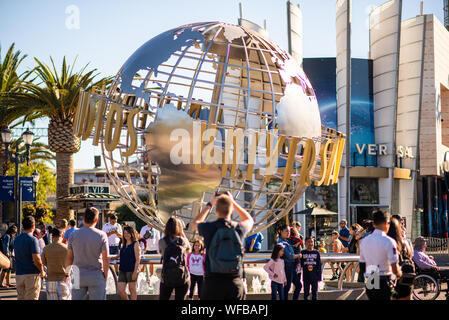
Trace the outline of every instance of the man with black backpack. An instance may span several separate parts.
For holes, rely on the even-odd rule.
[[[243,300],[245,296],[244,288],[242,279],[243,273],[243,264],[244,242],[246,235],[253,227],[254,221],[250,214],[235,201],[231,193],[227,192],[226,194],[217,195],[206,206],[198,216],[193,220],[191,224],[194,231],[198,231],[200,235],[204,237],[204,241],[206,249],[205,274],[205,278],[201,294],[201,300]],[[217,220],[213,222],[204,222],[205,218],[215,204],[216,210]],[[231,221],[231,217],[234,210],[235,209],[241,219],[240,223]]]

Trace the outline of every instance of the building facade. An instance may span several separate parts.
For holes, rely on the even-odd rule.
[[[449,32],[434,15],[421,15],[401,22],[401,1],[392,0],[375,9],[371,14],[370,45],[370,59],[351,59],[350,68],[351,104],[342,103],[338,93],[342,83],[338,79],[338,58],[326,58],[304,59],[303,66],[313,85],[319,101],[322,120],[325,126],[342,130],[347,119],[345,108],[349,108],[350,120],[350,158],[348,170],[340,170],[340,179],[338,187],[338,203],[325,199],[336,191],[320,188],[309,188],[304,199],[307,207],[311,203],[327,210],[338,212],[338,220],[345,218],[350,223],[360,223],[365,219],[371,218],[372,211],[377,208],[386,209],[405,218],[408,236],[413,238],[419,235],[438,237],[448,237],[448,213],[449,129],[449,40]],[[349,172],[349,188],[346,188],[345,172]],[[334,226],[338,225],[334,218],[327,218]]]

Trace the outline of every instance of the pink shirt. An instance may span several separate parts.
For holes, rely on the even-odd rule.
[[[199,276],[203,276],[204,274],[204,268],[205,256],[206,255],[202,254],[189,253],[187,257],[187,265],[191,274]]]
[[[282,259],[275,259],[277,260],[270,259],[270,261],[263,267],[266,272],[268,273],[270,280],[279,283],[283,284],[287,281],[286,278],[284,266],[284,260]],[[277,277],[275,279],[274,276],[276,273]]]

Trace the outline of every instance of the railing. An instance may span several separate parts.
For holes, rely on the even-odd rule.
[[[427,253],[440,254],[445,254],[445,253],[449,254],[449,246],[448,244],[449,242],[447,238],[442,238],[426,237],[425,239],[427,244],[426,247],[426,251]]]
[[[338,290],[343,290],[343,283],[344,279],[343,275],[345,275],[350,266],[354,266],[352,274],[351,282],[354,282],[355,272],[357,268],[359,260],[359,256],[358,255],[342,253],[337,254],[335,253],[321,253],[320,256],[322,264],[331,262],[334,263],[342,262],[346,264],[341,276],[338,281],[337,286]],[[268,262],[271,257],[271,253],[245,253],[243,263],[246,264],[264,264]],[[160,264],[161,260],[161,254],[146,254],[142,256],[140,264],[144,265],[155,264]],[[117,289],[117,276],[113,267],[115,263],[111,263],[110,270],[113,276],[116,287]],[[118,259],[114,262],[118,263]]]

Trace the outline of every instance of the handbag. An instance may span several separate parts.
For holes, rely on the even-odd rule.
[[[7,256],[0,252],[0,268],[3,269],[9,269],[11,267],[11,263],[9,258]]]

